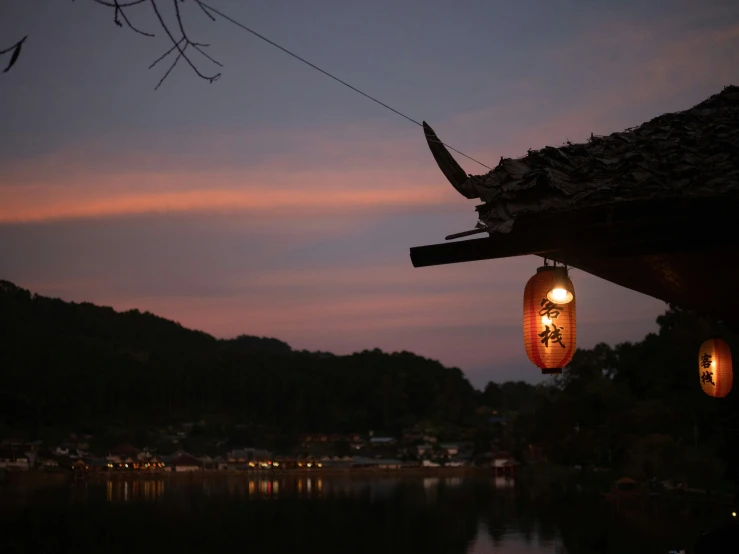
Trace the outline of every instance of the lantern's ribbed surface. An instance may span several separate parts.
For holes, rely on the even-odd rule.
[[[573,300],[566,304],[554,304],[547,300],[547,295],[554,283],[554,267],[546,266],[538,269],[536,274],[527,282],[524,293],[523,310],[523,332],[525,349],[529,359],[545,373],[561,373],[563,367],[571,360],[576,348],[576,301],[573,284],[568,277],[566,281],[568,289],[573,293]]]
[[[700,348],[698,358],[699,380],[702,390],[708,395],[721,398],[726,396],[731,390],[733,383],[733,372],[731,352],[727,343],[720,338],[713,338],[705,341]]]

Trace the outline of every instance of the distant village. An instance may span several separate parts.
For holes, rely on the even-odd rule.
[[[391,470],[422,468],[489,468],[496,474],[512,474],[518,463],[509,453],[491,447],[489,452],[476,452],[472,441],[440,442],[437,437],[422,429],[409,429],[397,437],[356,434],[303,434],[298,439],[299,446],[289,454],[277,454],[264,449],[240,446],[227,439],[219,442],[217,452],[205,455],[188,452],[179,445],[196,424],[186,422],[179,429],[170,427],[161,433],[174,447],[174,451],[165,455],[156,448],[125,443],[103,451],[90,446],[95,442],[92,435],[69,434],[68,439],[58,444],[45,444],[40,441],[23,441],[15,439],[3,439],[0,443],[0,471],[95,472],[147,472],[151,473],[216,471],[265,472],[374,469]]]

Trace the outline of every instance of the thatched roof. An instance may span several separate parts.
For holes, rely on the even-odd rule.
[[[530,151],[521,159],[502,159],[496,168],[482,176],[469,176],[452,183],[459,192],[468,198],[479,198],[486,203],[477,207],[480,219],[492,232],[510,232],[517,217],[528,214],[562,212],[577,209],[653,199],[726,198],[739,199],[739,86],[728,86],[724,90],[689,110],[659,116],[640,126],[603,137],[592,136],[588,142]],[[437,149],[444,147],[432,139],[428,141],[438,161]],[[434,132],[426,125],[427,135]]]
[[[681,306],[733,321],[739,309],[739,295],[730,295],[739,280],[739,235],[735,221],[739,212],[739,87],[731,86],[693,108],[679,113],[662,115],[638,127],[604,137],[592,137],[588,142],[532,151],[519,160],[505,159],[485,176],[467,176],[428,125],[424,125],[429,146],[439,166],[454,187],[467,198],[481,198],[485,203],[477,207],[482,228],[447,238],[486,231],[490,237],[411,248],[411,258],[416,267],[534,254],[570,265],[620,285]]]

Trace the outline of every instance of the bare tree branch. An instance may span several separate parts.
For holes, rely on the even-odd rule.
[[[157,5],[157,0],[149,0],[150,3],[160,23],[160,25],[180,54],[196,74],[200,77],[212,83],[221,77],[220,73],[210,76],[203,75],[196,66],[185,53],[185,48],[189,45],[194,44],[187,37],[182,24],[181,17],[179,9],[178,0],[172,0],[180,27],[185,44],[185,46],[180,46],[181,40],[176,40],[161,13]],[[195,43],[199,46],[204,45]]]
[[[187,53],[188,47],[193,47],[188,52],[196,51],[210,62],[222,68],[223,65],[203,50],[208,44],[192,41],[188,35],[183,18],[183,11],[179,3],[185,4],[186,0],[169,0],[172,4],[175,17],[170,16],[168,21],[157,3],[165,0],[90,0],[94,3],[104,7],[113,9],[113,21],[116,26],[121,27],[126,26],[137,34],[148,37],[155,37],[153,33],[145,32],[133,24],[128,15],[128,10],[148,4],[152,9],[160,27],[173,46],[150,65],[150,69],[176,51],[176,57],[155,88],[159,88],[181,59],[185,60],[193,72],[199,77],[211,83],[215,81],[221,77],[221,73],[210,74],[201,70]],[[12,52],[10,62],[4,71],[6,72],[16,63],[26,36],[20,41],[6,50],[0,50],[0,55]],[[200,0],[191,0],[211,21],[216,21],[215,17],[207,10]]]

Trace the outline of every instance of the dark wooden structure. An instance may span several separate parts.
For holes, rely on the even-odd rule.
[[[530,151],[522,159],[502,159],[496,168],[482,176],[466,175],[432,130],[424,123],[427,142],[438,165],[455,189],[467,198],[480,198],[478,228],[446,239],[486,232],[489,237],[411,248],[412,265],[419,267],[532,254],[562,262],[622,286],[730,322],[739,311],[739,295],[734,292],[739,280],[739,87],[731,86],[691,109],[658,117],[640,126],[603,137],[592,136],[588,142]]]

